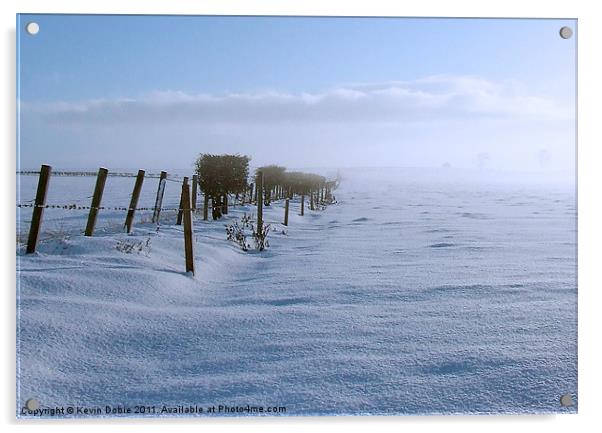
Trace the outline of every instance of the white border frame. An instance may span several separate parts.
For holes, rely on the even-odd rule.
[[[126,431],[138,425],[152,431],[165,431],[167,426],[174,426],[180,431],[195,431],[207,429],[214,431],[300,431],[365,430],[394,431],[421,428],[431,431],[483,431],[494,432],[526,427],[530,430],[561,431],[587,431],[592,426],[602,424],[597,415],[602,390],[600,377],[600,337],[596,331],[602,330],[600,316],[602,285],[599,261],[602,244],[600,225],[602,221],[600,151],[601,84],[602,22],[595,9],[595,2],[586,0],[544,1],[509,0],[494,2],[467,0],[425,0],[407,3],[382,0],[323,0],[319,2],[307,0],[198,0],[194,2],[185,0],[92,0],[88,1],[62,0],[5,0],[0,3],[2,11],[3,50],[1,119],[4,138],[1,155],[3,204],[0,220],[2,231],[2,301],[3,349],[1,359],[3,376],[0,403],[2,420],[9,430],[30,431],[37,427],[50,431],[81,430],[82,424],[91,431],[117,430]],[[16,131],[15,14],[19,13],[78,13],[280,15],[392,16],[577,18],[579,27],[578,113],[579,119],[578,185],[579,189],[578,219],[579,289],[579,415],[514,416],[455,416],[248,418],[225,419],[219,418],[152,420],[95,420],[31,421],[15,419],[15,259],[13,239],[15,231],[15,210]]]

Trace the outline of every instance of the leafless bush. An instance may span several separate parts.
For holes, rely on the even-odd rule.
[[[241,218],[240,223],[236,221],[232,224],[226,226],[227,240],[232,241],[236,243],[240,246],[243,251],[248,251],[251,246],[247,241],[245,231],[245,227],[249,226],[249,219],[246,215]]]
[[[255,244],[257,250],[262,251],[269,246],[269,242],[267,237],[271,229],[271,225],[269,224],[264,226],[261,233],[257,233],[257,231],[253,229],[253,237]]]
[[[263,227],[262,233],[258,234],[254,224],[253,223],[250,216],[245,214],[240,220],[226,226],[226,230],[227,240],[237,243],[243,251],[248,251],[252,248],[251,244],[247,239],[247,231],[249,231],[256,249],[262,251],[270,245],[267,237],[271,229],[269,224]]]
[[[121,252],[126,254],[130,254],[134,253],[139,254],[145,254],[147,257],[150,253],[151,247],[151,239],[149,236],[146,241],[140,240],[140,241],[128,239],[123,239],[119,240],[116,246],[116,249]]]

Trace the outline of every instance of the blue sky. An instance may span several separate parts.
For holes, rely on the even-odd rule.
[[[434,167],[446,162],[467,168],[485,162],[495,169],[570,169],[567,159],[574,152],[575,38],[564,40],[557,33],[564,24],[576,29],[574,20],[507,20],[353,18],[125,16],[22,15],[17,19],[19,46],[19,95],[21,103],[21,166],[28,167],[51,161],[57,166],[95,167],[102,164],[115,166],[126,155],[146,154],[139,163],[157,167],[164,163],[185,168],[199,151],[249,153],[256,163],[281,162],[290,166],[422,165]],[[312,159],[296,148],[325,149],[320,159]],[[40,32],[33,37],[23,30],[30,20],[40,24]],[[285,141],[291,145],[280,161],[269,161]],[[178,156],[151,157],[173,148],[177,141]]]

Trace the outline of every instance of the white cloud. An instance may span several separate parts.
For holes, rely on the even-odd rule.
[[[236,93],[222,95],[190,94],[178,91],[158,91],[136,98],[101,99],[85,101],[41,103],[21,102],[22,116],[33,116],[47,124],[61,126],[136,124],[147,125],[168,124],[216,125],[257,124],[261,125],[294,124],[400,124],[422,121],[462,120],[469,121],[479,117],[504,118],[567,119],[573,117],[573,110],[550,98],[517,91],[516,87],[506,83],[495,83],[477,77],[463,76],[436,76],[410,81],[345,85],[318,93],[284,93],[280,92]]]
[[[193,94],[177,91],[157,91],[138,97],[45,103],[21,102],[19,158],[23,167],[37,167],[41,162],[60,167],[93,168],[103,164],[109,167],[188,167],[199,153],[244,153],[253,157],[253,164],[279,163],[291,167],[404,166],[440,166],[448,163],[455,167],[475,167],[479,165],[479,154],[488,154],[487,167],[512,170],[574,170],[575,144],[574,104],[546,95],[535,95],[519,83],[489,81],[477,77],[435,76],[412,81],[379,83],[352,83],[315,93],[290,93],[270,91],[219,95]],[[542,164],[542,150],[547,157]]]

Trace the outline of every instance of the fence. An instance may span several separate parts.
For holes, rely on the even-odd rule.
[[[183,214],[184,226],[186,271],[194,273],[194,262],[192,246],[192,213],[190,194],[185,188],[188,179],[184,178],[180,204],[179,208],[163,208],[162,203],[168,174],[163,170],[159,176],[147,176],[151,178],[159,177],[159,184],[154,207],[139,207],[138,203],[142,186],[146,175],[144,170],[138,171],[128,207],[102,206],[102,199],[106,182],[109,172],[106,168],[100,168],[96,174],[96,181],[90,206],[46,204],[49,183],[52,173],[52,168],[48,165],[41,165],[36,195],[33,203],[17,203],[18,208],[33,208],[31,223],[25,253],[30,254],[35,252],[38,244],[45,209],[89,210],[84,233],[85,236],[93,236],[99,211],[106,210],[126,211],[124,230],[129,234],[132,229],[136,211],[153,210],[153,222],[159,223],[160,214],[161,210],[178,210],[178,219],[177,224],[181,224]],[[59,172],[58,176],[89,176],[92,172]],[[118,177],[132,177],[131,174],[117,173]],[[21,172],[18,174],[37,174],[34,172]]]
[[[134,218],[137,211],[153,211],[152,222],[159,224],[161,211],[177,211],[176,225],[183,225],[186,272],[194,273],[193,234],[193,222],[192,213],[197,210],[197,194],[198,180],[197,175],[192,175],[192,185],[189,185],[189,177],[183,177],[179,205],[175,207],[163,207],[163,202],[166,182],[170,181],[179,183],[180,179],[171,178],[165,170],[157,174],[148,174],[143,170],[139,170],[137,174],[129,173],[111,173],[105,168],[99,168],[98,172],[79,171],[75,172],[62,171],[53,173],[50,165],[42,165],[39,172],[31,171],[16,172],[22,175],[39,175],[35,198],[33,203],[17,203],[18,208],[33,208],[26,249],[26,254],[35,253],[40,236],[44,213],[45,209],[88,210],[88,216],[84,232],[85,236],[92,237],[94,233],[99,212],[109,210],[126,212],[123,228],[129,234],[134,226]],[[96,181],[89,206],[72,204],[47,204],[47,198],[51,176],[96,176]],[[126,178],[135,178],[133,189],[130,197],[128,206],[103,206],[102,202],[107,178],[112,176]],[[253,202],[254,197],[257,208],[257,233],[261,235],[263,228],[264,185],[262,172],[255,177],[255,183],[250,183],[249,203]],[[159,179],[154,206],[150,207],[139,207],[138,204],[143,183],[146,178]],[[288,226],[289,222],[289,197],[285,197],[283,225]],[[323,202],[326,195],[326,190],[310,194],[312,206],[320,197]],[[206,194],[203,201],[203,215],[206,220],[209,207],[214,209],[213,202],[210,206]],[[304,216],[304,204],[305,196],[301,195],[301,216]],[[246,191],[243,195],[242,204],[245,204]]]

